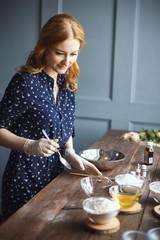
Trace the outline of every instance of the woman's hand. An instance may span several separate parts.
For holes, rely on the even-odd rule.
[[[24,152],[28,154],[29,155],[34,155],[46,157],[50,156],[56,152],[59,147],[59,146],[56,142],[56,140],[51,140],[43,138],[42,138],[38,140],[33,140],[27,139],[24,144],[23,148]]]
[[[72,167],[76,168],[76,169],[84,171],[91,175],[100,176],[103,174],[95,167],[95,165],[86,160],[82,158],[78,155],[76,154],[74,149],[72,148],[67,148],[65,151],[65,156],[66,160],[70,163]]]

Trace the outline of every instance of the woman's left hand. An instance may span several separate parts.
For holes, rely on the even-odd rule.
[[[95,165],[86,160],[82,158],[81,157],[82,161],[83,165],[84,165],[85,169],[84,171],[91,175],[100,176],[102,176],[102,173],[97,169]]]
[[[95,166],[95,165],[84,159],[75,153],[75,150],[71,148],[67,148],[65,151],[65,156],[66,160],[70,163],[71,166],[77,169],[85,172],[91,175],[97,176],[101,176],[102,174]]]

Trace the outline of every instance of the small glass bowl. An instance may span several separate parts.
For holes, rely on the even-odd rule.
[[[104,224],[106,223],[115,217],[116,217],[119,212],[121,208],[121,206],[119,202],[115,200],[110,198],[98,197],[90,197],[92,198],[88,198],[83,201],[83,209],[86,213],[91,221],[98,224]]]
[[[109,192],[113,199],[115,199],[119,201],[122,206],[123,207],[128,208],[126,207],[131,207],[139,201],[139,197],[143,194],[143,189],[140,188],[136,186],[130,185],[116,185],[109,188]]]
[[[148,238],[147,234],[146,234],[143,232],[134,230],[130,230],[125,232],[122,234],[122,240],[150,240],[150,238]]]
[[[160,238],[160,228],[154,228],[150,229],[148,232],[147,230],[147,236],[150,238],[148,239],[155,240],[159,240]]]
[[[150,192],[152,197],[156,202],[160,204],[160,181],[154,181],[156,182],[151,182],[149,185]]]
[[[107,197],[109,196],[109,192],[108,190],[111,185],[112,185],[112,181],[107,177],[100,176],[100,177],[93,176],[91,177],[85,177],[81,179],[80,183],[83,190],[87,196],[92,197]]]

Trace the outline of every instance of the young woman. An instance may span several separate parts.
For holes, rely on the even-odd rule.
[[[0,104],[0,145],[12,149],[3,177],[2,196],[2,209],[4,218],[6,219],[44,187],[54,178],[63,171],[64,167],[59,160],[57,149],[61,152],[65,152],[66,160],[70,163],[73,168],[79,169],[87,172],[93,175],[101,175],[101,172],[92,164],[78,156],[73,149],[72,135],[73,135],[75,115],[75,92],[77,88],[76,80],[79,75],[79,68],[76,61],[79,53],[84,43],[84,32],[80,24],[71,16],[67,14],[59,14],[49,19],[40,32],[39,39],[33,51],[29,56],[25,65],[20,68],[19,72],[14,75],[7,88]],[[41,130],[44,129],[51,140],[46,139]]]

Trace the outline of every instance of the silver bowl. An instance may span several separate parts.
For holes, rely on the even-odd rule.
[[[126,154],[122,152],[116,150],[98,149],[88,149],[80,152],[79,155],[83,158],[94,164],[99,170],[111,170],[115,168],[117,166],[122,164],[120,163],[126,159]]]

